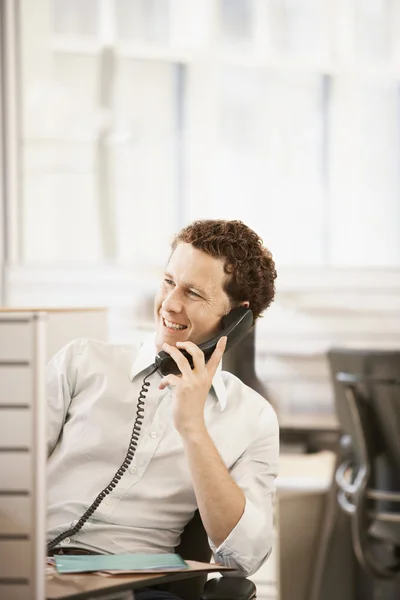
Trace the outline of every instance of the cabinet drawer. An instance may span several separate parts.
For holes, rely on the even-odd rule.
[[[0,496],[0,535],[31,534],[32,522],[32,501],[30,496],[22,497],[14,496]]]
[[[21,409],[23,408],[10,409],[0,408],[0,448],[31,448],[32,442],[32,414],[31,409]]]
[[[0,406],[3,405],[11,406],[16,405],[24,405],[31,406],[32,402],[33,388],[33,372],[31,366],[8,366],[2,365],[0,368]]]
[[[23,362],[32,360],[33,352],[33,327],[29,322],[25,322],[0,322],[0,361],[10,361]]]
[[[31,541],[0,540],[0,578],[17,579],[21,578],[28,579],[31,577],[32,569],[32,545]]]
[[[32,591],[30,585],[0,585],[0,598],[6,600],[32,600],[33,596],[32,595]]]
[[[32,473],[32,457],[29,453],[19,452],[0,452],[0,490],[5,491],[31,491],[33,482]]]

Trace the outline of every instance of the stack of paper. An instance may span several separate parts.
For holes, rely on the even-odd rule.
[[[60,573],[97,572],[128,573],[161,572],[183,571],[187,569],[188,565],[178,554],[144,554],[100,555],[57,555],[54,557],[57,570]]]

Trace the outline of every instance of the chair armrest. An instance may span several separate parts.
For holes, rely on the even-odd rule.
[[[214,578],[206,582],[201,598],[201,600],[252,600],[256,598],[256,586],[251,580],[243,578],[230,578],[220,577],[218,578]]]

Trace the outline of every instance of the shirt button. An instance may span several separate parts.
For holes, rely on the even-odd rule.
[[[64,543],[67,544],[69,544],[71,540],[70,539],[69,537],[68,537],[64,539]]]
[[[132,466],[129,468],[129,472],[132,474],[136,473],[136,469],[137,470],[135,466]]]
[[[157,437],[157,433],[153,431],[154,432],[150,432],[152,433],[150,434],[153,439],[155,439]]]
[[[106,500],[106,504],[108,505],[112,505],[114,504],[114,500],[111,498],[107,498]]]

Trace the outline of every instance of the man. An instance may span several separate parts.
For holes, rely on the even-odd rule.
[[[278,459],[278,426],[275,414],[268,402],[234,376],[218,369],[227,341],[223,336],[207,364],[198,345],[219,332],[222,318],[238,305],[250,307],[255,321],[274,299],[275,266],[271,255],[255,232],[239,221],[206,220],[196,222],[182,230],[176,237],[155,304],[156,333],[137,350],[133,347],[83,340],[72,341],[54,357],[48,367],[49,420],[48,535],[49,541],[73,528],[101,491],[107,486],[126,456],[136,412],[140,429],[136,451],[127,469],[81,528],[56,544],[56,553],[72,547],[77,550],[109,553],[174,552],[184,527],[198,507],[216,561],[236,568],[235,575],[246,576],[256,571],[270,554],[272,542],[272,502]],[[162,349],[178,364],[181,375],[162,376],[154,370],[155,354]],[[146,376],[150,385],[145,399],[143,416],[137,400]],[[181,351],[185,349],[193,358],[193,371]]]

